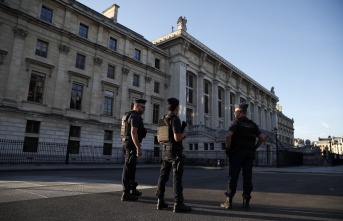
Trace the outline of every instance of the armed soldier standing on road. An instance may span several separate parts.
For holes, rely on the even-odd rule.
[[[255,155],[255,151],[264,141],[264,135],[260,131],[257,125],[253,121],[248,119],[246,116],[248,104],[240,104],[235,106],[235,119],[229,129],[226,139],[226,145],[227,149],[226,152],[229,157],[230,164],[229,169],[229,179],[228,183],[227,190],[225,194],[227,198],[225,202],[221,204],[221,207],[228,209],[232,209],[232,201],[234,196],[236,192],[237,183],[240,171],[242,168],[243,182],[243,209],[249,209],[249,202],[251,198],[251,193],[253,189],[252,180],[252,172],[253,162]],[[258,140],[256,144],[256,137],[258,137]]]
[[[158,141],[163,144],[163,158],[158,181],[157,188],[156,196],[158,197],[157,209],[161,210],[168,207],[168,204],[164,201],[165,185],[168,180],[171,169],[173,169],[173,185],[175,200],[173,212],[190,212],[192,208],[184,204],[182,180],[183,174],[184,158],[182,155],[183,148],[182,144],[182,140],[186,138],[186,133],[183,129],[187,126],[186,122],[181,122],[178,116],[179,108],[179,100],[175,98],[168,98],[168,109],[169,113],[167,115],[160,119],[159,124],[165,122],[166,128],[165,133],[158,132]],[[160,130],[160,126],[158,129]]]
[[[122,140],[122,144],[123,152],[125,156],[125,162],[123,168],[122,177],[123,193],[120,201],[135,201],[143,194],[135,188],[139,185],[135,180],[136,167],[137,157],[142,156],[141,143],[143,138],[146,136],[146,130],[144,127],[143,120],[141,116],[144,113],[146,100],[140,99],[135,100],[133,109],[125,114],[122,119],[121,134]]]

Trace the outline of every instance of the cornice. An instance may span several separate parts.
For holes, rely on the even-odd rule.
[[[278,97],[263,86],[250,77],[242,71],[232,64],[215,52],[202,43],[192,36],[185,31],[181,29],[182,30],[177,30],[171,33],[161,37],[152,41],[153,44],[159,45],[173,40],[179,38],[183,38],[187,40],[193,44],[195,46],[196,46],[210,55],[216,59],[220,61],[221,64],[225,65],[230,69],[234,70],[235,72],[243,77],[249,82],[254,85],[258,86],[259,88],[263,89],[264,92],[278,101]]]

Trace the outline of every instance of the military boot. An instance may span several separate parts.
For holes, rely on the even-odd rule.
[[[174,205],[173,212],[178,213],[186,212],[190,212],[191,211],[191,207],[184,204],[183,201],[179,201],[181,202],[176,202]]]
[[[248,210],[250,208],[249,201],[250,203],[250,199],[244,199],[243,197],[243,208],[244,210]]]
[[[121,199],[121,201],[137,201],[138,199],[138,197],[131,194],[132,193],[127,192],[123,192]]]
[[[231,209],[232,209],[232,205],[233,197],[227,197],[225,202],[220,205],[222,208]]]
[[[137,190],[138,189],[133,189],[132,191],[132,195],[138,197],[140,197],[142,194],[143,193]]]
[[[168,204],[165,202],[164,198],[158,198],[157,207],[158,210],[160,210],[168,208]]]
[[[131,185],[131,189],[132,191],[131,192],[133,196],[140,197],[142,194],[142,192],[141,192],[136,189],[138,185],[138,183],[136,182],[132,182]]]

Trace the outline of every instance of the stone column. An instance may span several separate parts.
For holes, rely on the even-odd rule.
[[[177,61],[173,62],[172,67],[174,69],[170,72],[172,76],[171,81],[171,88],[172,86],[171,92],[171,96],[176,98],[179,99],[180,103],[180,109],[179,116],[181,120],[181,121],[186,120],[186,79],[187,65],[185,61],[181,58],[180,57]]]
[[[218,85],[219,81],[215,79],[213,80],[212,95],[212,127],[215,129],[217,129],[219,125],[218,118]]]
[[[64,85],[63,83],[66,76],[67,68],[68,57],[68,53],[70,49],[70,47],[64,44],[60,44],[59,47],[59,58],[57,71],[56,76],[55,88],[55,92],[53,95],[52,113],[59,114],[63,114],[63,109],[68,108],[69,108],[69,102],[62,93],[63,93],[64,89]]]
[[[101,86],[100,81],[101,83],[100,79],[101,65],[103,61],[102,59],[98,57],[94,57],[94,63],[93,80],[91,92],[90,108],[89,113],[89,118],[92,119],[97,120],[99,116],[97,116],[97,113],[101,113],[101,111],[100,109],[103,105],[102,106],[103,98],[99,96],[101,95],[99,93],[102,91],[100,87]]]
[[[240,98],[241,92],[237,91],[235,95],[235,104],[239,104],[240,102]]]
[[[203,125],[205,124],[204,119],[204,94],[203,96],[204,90],[204,77],[205,73],[201,72],[198,72],[197,85],[197,90],[196,94],[198,95],[197,98],[197,119],[196,124],[200,124],[201,121]]]
[[[121,99],[124,101],[120,103],[120,115],[119,117],[123,116],[125,112],[129,111],[130,105],[130,101],[128,95],[128,90],[127,83],[128,85],[127,78],[130,71],[130,69],[125,67],[122,67],[122,74],[121,91]],[[114,112],[117,112],[119,110],[114,110]]]
[[[27,31],[24,30],[20,28],[14,27],[13,32],[14,30],[14,41],[13,45],[12,56],[10,60],[10,67],[8,75],[7,85],[5,95],[3,102],[6,106],[11,106],[16,107],[17,105],[16,98],[19,85],[19,81],[18,81],[20,73],[20,69],[22,66],[22,58],[25,39],[27,35]]]
[[[231,123],[233,119],[231,119],[231,114],[230,97],[230,87],[228,86],[226,86],[225,91],[225,103],[224,101],[225,109],[225,130],[228,130],[230,125],[231,125]]]

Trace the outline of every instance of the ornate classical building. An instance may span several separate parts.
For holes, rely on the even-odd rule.
[[[276,107],[278,99],[273,90],[268,90],[192,36],[187,31],[187,20],[183,17],[178,18],[178,29],[151,42],[141,35],[117,22],[119,6],[114,4],[100,14],[74,0],[1,0],[0,6],[0,140],[24,140],[23,152],[36,152],[41,143],[63,143],[71,147],[71,153],[79,154],[79,146],[101,147],[105,158],[110,161],[116,161],[112,148],[120,147],[120,134],[121,116],[132,107],[133,99],[142,98],[147,100],[146,111],[143,117],[148,133],[142,144],[143,149],[151,151],[158,158],[159,145],[156,141],[157,120],[166,112],[166,99],[172,96],[179,99],[181,107],[180,118],[188,122],[188,138],[183,142],[186,150],[210,151],[222,150],[225,146],[224,141],[227,129],[233,119],[234,103],[249,103],[248,117],[255,121],[269,138],[262,148],[273,145],[273,135],[271,131],[276,127],[285,128],[285,142],[293,142],[293,121],[290,125],[286,116],[280,115]],[[278,120],[278,116],[288,121]]]
[[[323,150],[326,150],[330,152],[335,154],[342,155],[343,153],[343,137],[333,137],[329,136],[328,138],[318,138],[318,141],[314,141],[314,146],[316,146],[320,148],[321,152],[323,152]]]
[[[277,115],[278,123],[277,122],[278,128],[278,139],[283,143],[285,147],[291,147],[293,148],[295,143],[294,138],[294,120],[293,118],[291,119],[286,116],[282,113],[282,107],[278,105],[276,107],[277,111]]]

